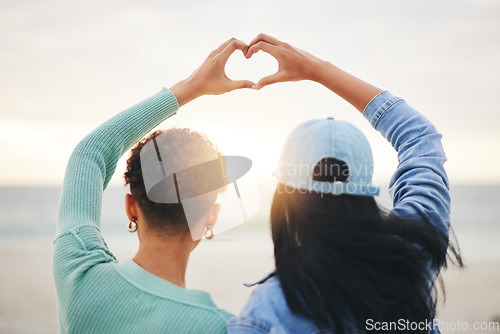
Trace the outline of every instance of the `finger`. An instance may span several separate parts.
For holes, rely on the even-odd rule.
[[[235,50],[241,50],[245,56],[248,50],[248,45],[245,43],[239,40],[234,39],[222,50],[219,55],[220,56],[222,61],[227,62],[228,59]]]
[[[223,51],[231,42],[237,40],[237,39],[233,37],[223,43],[217,48],[211,52],[211,55],[216,55]]]
[[[281,41],[271,36],[266,34],[261,33],[255,37],[251,42],[249,45],[250,46],[251,46],[261,41],[263,41],[272,44],[276,46],[283,43]]]
[[[261,41],[248,48],[248,50],[246,54],[245,55],[246,58],[249,58],[254,54],[261,50],[271,55],[276,58],[278,48],[274,45],[264,41]]]
[[[255,84],[254,82],[247,80],[234,80],[236,81],[231,81],[231,86],[232,90],[239,89],[247,88],[251,88],[256,85]]]
[[[283,74],[279,72],[276,73],[268,76],[267,76],[259,80],[256,85],[251,88],[256,89],[258,90],[268,85],[276,83],[285,81]]]

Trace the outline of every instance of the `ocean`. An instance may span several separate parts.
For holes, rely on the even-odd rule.
[[[452,202],[451,211],[451,219],[453,228],[465,258],[482,259],[500,259],[500,185],[454,185],[451,189]],[[36,239],[49,242],[54,238],[58,205],[61,189],[57,187],[0,187],[0,242],[5,239],[14,240],[29,240]],[[101,218],[103,236],[111,238],[125,238],[131,234],[125,229],[128,222],[124,209],[124,196],[126,192],[126,187],[109,187],[104,194]],[[257,236],[261,233],[263,238],[268,238],[269,234],[268,219],[273,187],[271,183],[259,184],[261,207],[255,216],[247,222],[228,232],[233,241],[241,233],[251,233]],[[387,208],[391,208],[391,202],[388,192],[383,190],[378,200],[380,204]]]
[[[56,333],[58,328],[57,319],[56,293],[52,275],[52,242],[55,236],[55,225],[61,188],[54,187],[2,187],[0,191],[0,276],[0,333]],[[452,224],[461,248],[467,269],[463,271],[449,270],[444,273],[447,295],[447,304],[439,304],[438,317],[447,321],[490,321],[499,317],[500,301],[500,242],[500,185],[462,186],[457,185],[452,187]],[[269,184],[260,185],[261,206],[257,214],[247,222],[217,236],[212,241],[203,240],[191,254],[186,274],[186,284],[189,289],[200,289],[210,293],[216,304],[234,314],[238,314],[252,290],[244,286],[243,282],[256,282],[274,268],[273,250],[268,221],[273,186]],[[102,233],[111,250],[119,261],[125,261],[134,256],[138,246],[137,235],[128,231],[126,227],[128,223],[124,210],[125,187],[111,187],[104,192],[102,215]],[[391,207],[388,191],[383,191],[378,202],[387,208]]]

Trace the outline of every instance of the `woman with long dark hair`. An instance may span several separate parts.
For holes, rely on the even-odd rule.
[[[259,81],[255,88],[279,82],[309,80],[320,83],[353,105],[392,145],[398,153],[399,165],[390,182],[394,208],[389,212],[380,209],[374,198],[380,190],[372,184],[372,156],[368,142],[360,131],[349,123],[329,118],[302,123],[291,132],[283,148],[277,172],[278,183],[271,209],[271,224],[276,270],[260,283],[237,318],[228,321],[228,333],[353,333],[369,331],[427,333],[439,332],[432,322],[435,316],[436,300],[435,282],[440,270],[447,262],[448,251],[462,267],[461,257],[449,241],[450,215],[450,200],[448,179],[443,165],[446,159],[441,143],[441,135],[428,120],[404,101],[343,71],[331,64],[269,36],[261,34],[250,43],[246,58],[261,50],[278,59],[280,71]]]

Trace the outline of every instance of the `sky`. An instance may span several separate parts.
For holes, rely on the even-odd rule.
[[[57,186],[62,184],[66,164],[73,148],[89,132],[115,114],[190,75],[214,48],[232,36],[249,43],[259,32],[264,32],[305,50],[375,85],[401,97],[431,120],[443,135],[443,143],[448,159],[446,166],[452,184],[500,183],[499,163],[500,119],[496,92],[500,86],[500,2],[483,0],[447,1],[366,0],[362,1],[193,1],[55,1],[0,1],[0,186]],[[244,90],[217,96],[206,96],[191,102],[158,128],[191,127],[204,132],[221,147],[224,153],[248,156],[253,160],[255,172],[264,178],[271,175],[278,160],[281,146],[290,130],[305,120],[331,116],[351,122],[361,129],[370,142],[374,156],[374,181],[386,185],[397,164],[396,152],[350,105],[322,86],[311,82],[275,84],[258,91]],[[255,80],[277,70],[277,63],[272,57],[260,53],[250,60],[245,60],[241,53],[234,53],[225,69],[230,78]],[[123,158],[112,181],[112,185],[122,185]]]

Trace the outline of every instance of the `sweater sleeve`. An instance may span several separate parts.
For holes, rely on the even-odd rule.
[[[398,167],[391,179],[389,188],[393,203],[393,209],[391,214],[425,221],[432,224],[447,235],[450,223],[450,205],[449,182],[444,166],[446,159],[441,142],[442,135],[438,132],[431,122],[401,99],[385,91],[374,97],[366,107],[363,114],[373,127],[381,133],[391,144],[398,154]]]
[[[106,245],[100,234],[100,220],[102,197],[103,193],[115,170],[117,161],[131,146],[165,119],[175,114],[179,106],[175,96],[168,90],[164,88],[160,92],[116,115],[101,125],[80,141],[72,153],[67,166],[59,207],[57,226],[57,236],[54,245],[54,273],[56,286],[70,276],[74,279],[97,263],[116,261]]]

